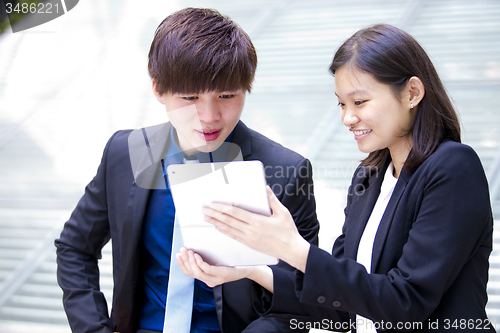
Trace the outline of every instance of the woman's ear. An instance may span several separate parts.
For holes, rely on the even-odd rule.
[[[412,76],[409,80],[407,84],[407,88],[406,90],[409,94],[409,98],[408,100],[409,106],[411,109],[417,106],[423,98],[425,94],[425,88],[421,80],[416,76]]]
[[[165,104],[163,97],[163,95],[162,95],[158,92],[157,85],[155,80],[152,80],[152,89],[154,94],[156,98],[161,104]]]

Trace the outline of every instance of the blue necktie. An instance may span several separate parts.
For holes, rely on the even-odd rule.
[[[183,241],[179,223],[177,216],[175,218],[170,267],[167,294],[164,326],[163,333],[189,333],[191,328],[191,323],[193,307],[194,285],[194,279],[185,275],[181,270],[176,261],[175,254],[180,252],[180,248],[183,247]],[[182,163],[199,163],[199,159],[186,156],[182,159]]]

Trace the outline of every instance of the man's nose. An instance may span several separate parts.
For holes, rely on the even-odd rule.
[[[201,105],[198,106],[198,111],[200,119],[201,120],[205,122],[214,122],[219,120],[221,116],[220,108],[219,107],[218,103],[211,101],[207,101]]]

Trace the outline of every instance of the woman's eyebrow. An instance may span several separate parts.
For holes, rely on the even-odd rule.
[[[347,96],[350,96],[358,94],[363,95],[363,94],[367,94],[368,92],[367,90],[363,89],[358,89],[354,90],[348,93]],[[338,97],[339,97],[337,93],[335,91],[335,95]]]

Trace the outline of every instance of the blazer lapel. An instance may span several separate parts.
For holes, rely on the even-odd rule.
[[[147,143],[143,147],[143,151],[130,151],[132,165],[134,169],[133,153],[147,161],[136,160],[136,165],[146,166],[139,170],[133,170],[135,179],[131,187],[123,221],[121,237],[119,243],[120,249],[119,272],[118,282],[116,286],[114,314],[118,329],[124,333],[135,332],[138,309],[136,299],[136,291],[140,276],[140,266],[139,259],[142,228],[146,212],[147,205],[151,189],[160,188],[165,188],[160,160],[165,156],[168,149],[171,125],[167,123],[137,131],[136,141],[147,139]],[[129,138],[129,148],[134,145],[139,147],[135,141],[131,143]]]
[[[402,172],[397,182],[381,221],[377,231],[373,247],[372,255],[371,272],[375,272],[379,262],[393,219],[394,215],[399,203],[402,196],[407,186],[408,180],[406,172]]]
[[[379,177],[381,171],[369,173],[366,168],[356,170],[358,177],[365,177],[362,181],[354,183],[353,188],[349,188],[349,195],[352,195],[352,202],[346,222],[345,239],[345,257],[356,260],[360,240],[369,218],[371,214],[379,195],[383,177]],[[361,207],[357,201],[361,199],[362,206]]]
[[[163,171],[161,165],[160,160],[165,157],[168,149],[171,124],[165,124],[144,129],[147,134],[147,144],[144,148],[150,151],[143,154],[144,158],[148,158],[152,156],[153,160],[152,164],[144,169],[136,176],[131,188],[127,204],[121,240],[121,260],[126,265],[137,264],[138,258],[138,249],[142,232],[142,226],[145,216],[147,203],[151,189],[159,188],[164,189],[166,188],[163,176]],[[150,182],[138,184],[137,179],[141,179],[141,174],[150,174],[146,177]],[[130,273],[138,271],[135,269],[131,271],[125,270]],[[122,268],[127,266],[119,265],[122,272]],[[158,186],[158,184],[163,184],[163,186]]]

